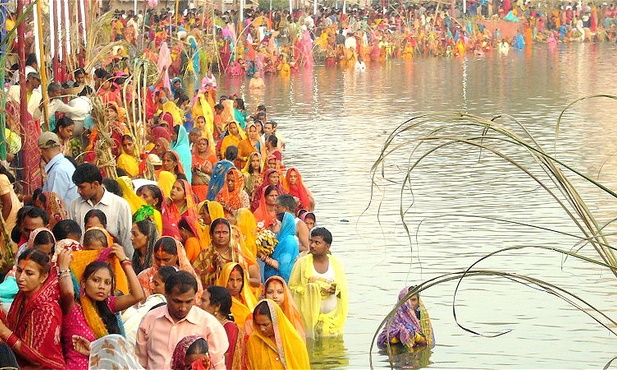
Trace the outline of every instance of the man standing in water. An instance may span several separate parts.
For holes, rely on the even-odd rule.
[[[316,227],[311,230],[309,254],[297,260],[291,274],[289,284],[294,299],[303,318],[307,338],[342,335],[348,310],[348,295],[346,279],[342,265],[338,259],[329,253],[333,235],[324,227]]]

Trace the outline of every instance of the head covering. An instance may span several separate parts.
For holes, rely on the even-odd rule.
[[[123,336],[116,334],[111,334],[91,342],[91,347],[89,359],[89,370],[124,369],[141,370],[145,369],[140,364],[133,352],[130,344]]]
[[[83,246],[78,242],[72,239],[63,239],[61,240],[56,242],[55,250],[54,252],[54,256],[52,257],[52,261],[55,262],[57,261],[57,257],[62,250],[69,250],[73,252],[83,250]]]
[[[311,210],[311,204],[309,192],[308,192],[303,183],[301,175],[297,168],[292,167],[287,170],[284,183],[287,193],[299,199],[297,209],[304,209]],[[289,181],[290,174],[294,171],[297,176],[297,180],[295,184],[291,184]]]
[[[192,335],[185,337],[178,342],[173,353],[171,366],[172,370],[184,370],[188,367],[185,366],[186,353],[190,347],[195,342],[200,339],[205,340],[204,338],[198,335]],[[205,361],[200,365],[207,369],[211,369],[211,362],[208,354],[205,359],[197,361]]]
[[[302,319],[302,317],[295,304],[291,291],[286,283],[284,279],[279,276],[272,276],[265,281],[263,289],[263,295],[265,298],[266,294],[267,288],[270,282],[274,281],[278,281],[282,285],[284,298],[283,302],[280,306],[283,312],[303,339],[305,339],[305,335],[304,326]]]
[[[37,140],[37,144],[40,149],[47,149],[61,146],[61,142],[58,136],[53,132],[49,132],[49,131],[41,134]]]
[[[50,221],[49,224],[49,229],[53,229],[53,226],[58,222],[65,219],[68,219],[68,212],[64,201],[57,193],[48,191],[41,193],[45,196],[38,199],[44,199],[44,209],[49,216]]]
[[[236,217],[236,224],[244,238],[244,243],[247,251],[250,252],[250,256],[254,259],[257,255],[257,248],[256,244],[257,236],[257,223],[253,214],[248,208],[242,208],[237,211]]]
[[[434,347],[434,339],[431,322],[428,313],[418,295],[418,310],[421,316],[419,320],[411,302],[409,294],[410,287],[405,287],[400,292],[398,296],[398,301],[405,300],[398,309],[396,313],[387,321],[377,339],[378,346],[382,348],[387,346],[390,341],[395,338],[399,340],[404,346],[411,348],[415,345],[417,336],[421,334],[426,339],[428,348]]]
[[[252,363],[258,368],[262,366],[258,359],[264,358],[267,362],[267,357],[275,355],[285,369],[306,369],[310,368],[310,363],[305,343],[297,331],[278,305],[273,300],[265,299],[258,303],[258,305],[265,301],[270,312],[270,318],[274,332],[274,338],[265,337],[260,330],[253,330],[249,339],[247,347],[247,357],[253,359],[257,359],[256,363]],[[252,314],[255,316],[256,312]]]
[[[172,141],[170,148],[177,153],[179,161],[177,162],[181,163],[186,171],[184,172],[189,182],[193,181],[192,180],[192,154],[190,150],[190,143],[188,134],[186,130],[183,125],[177,125],[178,131],[177,139],[174,141]]]
[[[270,185],[269,180],[270,175],[276,172],[278,173],[278,169],[271,169],[269,168],[262,173],[262,184],[257,188],[255,188],[253,201],[251,207],[252,210],[256,210],[259,205],[261,198],[263,195],[266,187]],[[276,186],[277,186],[279,191],[279,195],[285,193],[284,188],[281,182],[280,175],[279,177],[279,181]]]
[[[241,196],[244,188],[244,178],[238,169],[231,167],[225,176],[227,178],[231,174],[234,178],[234,188],[231,190],[229,190],[226,180],[222,188],[216,196],[216,200],[222,205],[224,210],[226,210],[230,213],[233,214],[242,207],[242,200]]]
[[[294,217],[289,213],[285,212],[283,218],[279,232],[276,236],[278,242],[272,254],[272,258],[280,262],[277,270],[268,265],[264,266],[264,278],[268,278],[275,275],[281,276],[285,281],[289,281],[292,269],[299,252],[298,244],[298,240],[295,235],[296,231],[296,225]]]
[[[52,237],[55,246],[55,237],[54,237],[52,232],[47,228],[43,227],[35,229],[31,232],[29,238],[27,242],[27,249],[33,248],[34,246],[34,242],[37,235],[42,232],[48,232]]]
[[[159,138],[163,138],[167,140],[168,142],[171,141],[171,135],[170,130],[162,126],[157,126],[152,129],[152,135],[155,140]]]
[[[243,278],[243,285],[240,294],[240,300],[232,296],[232,304],[231,311],[238,326],[243,327],[245,321],[255,307],[257,300],[250,288],[248,277],[248,270],[238,263],[234,262],[229,262],[224,265],[218,278],[215,285],[227,288],[229,278],[234,268],[238,267],[242,270]]]

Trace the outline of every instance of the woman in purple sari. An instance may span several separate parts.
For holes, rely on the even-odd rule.
[[[428,313],[421,300],[419,294],[415,294],[404,301],[389,321],[387,321],[377,340],[377,344],[379,348],[385,348],[389,345],[401,345],[410,349],[416,347],[425,347],[432,348],[435,344],[432,327]],[[416,287],[406,287],[399,292],[398,300],[400,301],[406,298],[409,292]]]

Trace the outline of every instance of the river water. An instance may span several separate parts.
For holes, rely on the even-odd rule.
[[[288,77],[266,77],[267,90],[257,93],[246,90],[244,79],[219,77],[219,94],[240,94],[252,112],[259,103],[267,105],[269,117],[277,122],[286,143],[285,164],[299,168],[305,181],[317,200],[317,222],[334,232],[332,252],[344,261],[350,288],[349,314],[343,341],[324,341],[310,345],[309,351],[314,368],[368,369],[370,344],[377,327],[395,302],[400,288],[448,273],[461,271],[485,255],[502,248],[518,246],[548,246],[566,249],[575,248],[581,233],[553,198],[521,171],[491,155],[462,145],[433,154],[409,178],[413,193],[406,191],[402,201],[410,236],[404,230],[399,213],[401,181],[407,170],[413,143],[400,147],[385,164],[386,181],[378,174],[375,188],[371,189],[371,166],[379,157],[384,141],[395,127],[417,114],[432,111],[458,111],[489,118],[506,113],[521,121],[544,148],[569,165],[617,190],[617,102],[606,99],[585,100],[573,106],[563,118],[557,138],[555,128],[560,111],[574,100],[592,94],[617,94],[616,45],[572,44],[549,50],[544,44],[505,55],[495,54],[480,58],[399,60],[369,65],[364,73],[320,66]],[[617,355],[615,336],[591,318],[558,298],[541,291],[497,277],[465,278],[456,297],[456,314],[460,324],[485,336],[472,335],[458,327],[453,316],[453,294],[457,282],[442,283],[421,293],[431,316],[437,344],[429,356],[395,356],[393,365],[398,368],[600,368]],[[616,319],[615,295],[617,279],[605,268],[540,249],[524,249],[495,256],[478,264],[478,268],[499,270],[531,276],[564,287]],[[617,216],[617,202],[568,173],[601,224]],[[372,363],[375,368],[390,368],[388,357],[374,349]],[[598,259],[592,247],[584,246],[579,253]],[[532,167],[526,156],[512,152],[513,156]],[[407,135],[409,139],[420,134],[413,132]],[[488,337],[508,330],[503,336]]]

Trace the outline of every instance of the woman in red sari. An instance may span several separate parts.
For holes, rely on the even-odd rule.
[[[181,179],[175,181],[170,193],[170,198],[167,198],[162,208],[163,231],[162,236],[171,236],[178,240],[182,240],[178,226],[178,223],[181,217],[185,215],[195,217],[197,216],[194,198],[191,186],[186,180]]]
[[[16,277],[19,289],[7,317],[0,310],[0,338],[11,347],[18,357],[19,362],[22,367],[30,367],[52,369],[63,369],[65,365],[60,340],[60,334],[62,323],[62,313],[59,303],[58,279],[56,269],[52,268],[49,256],[44,252],[36,248],[26,250],[21,254],[18,261]]]
[[[278,169],[270,168],[263,173],[263,178],[262,183],[259,187],[254,190],[254,195],[251,204],[251,211],[255,211],[258,207],[264,191],[266,187],[271,185],[276,186],[279,194],[285,194],[284,186],[282,184],[280,180],[281,176],[277,170]]]
[[[297,169],[292,167],[287,170],[285,178],[285,187],[287,192],[295,198],[297,199],[297,210],[304,209],[310,211],[314,210],[314,202],[312,197],[309,192],[304,185],[302,179],[301,175]]]

